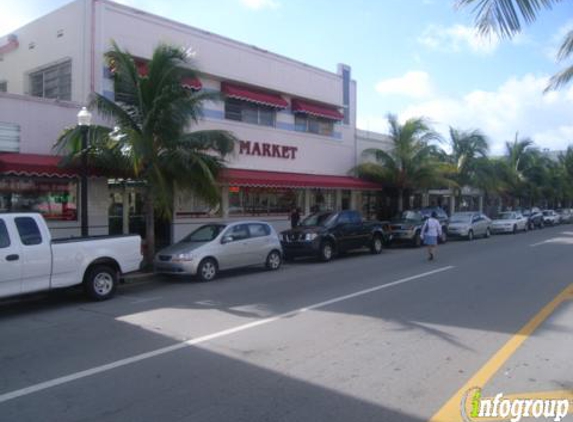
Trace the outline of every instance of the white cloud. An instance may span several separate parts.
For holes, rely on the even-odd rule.
[[[434,128],[447,137],[449,125],[463,130],[480,129],[490,138],[492,154],[501,154],[506,141],[512,140],[518,131],[520,137],[531,137],[540,148],[565,149],[569,144],[573,144],[573,122],[571,118],[571,110],[573,106],[573,87],[544,95],[543,91],[549,78],[529,74],[519,78],[513,76],[493,91],[476,90],[459,97],[452,97],[437,95],[414,103],[397,113],[401,121],[411,117],[426,117],[432,122]],[[363,129],[387,133],[387,123],[384,116],[361,116],[358,120],[358,126]]]
[[[556,62],[559,49],[566,36],[573,28],[573,19],[571,19],[565,23],[565,24],[558,28],[552,36],[548,46],[544,50],[547,57],[551,62]]]
[[[279,1],[274,0],[240,0],[243,5],[249,9],[258,10],[266,8],[277,9],[280,5]]]
[[[428,73],[421,71],[410,71],[400,77],[386,79],[381,81],[376,84],[375,88],[377,92],[384,95],[389,94],[403,95],[414,98],[425,98],[433,94],[433,88]]]
[[[499,37],[493,34],[488,36],[481,35],[472,27],[457,24],[450,27],[445,27],[437,25],[432,25],[428,27],[418,39],[419,43],[432,50],[446,52],[461,52],[469,49],[471,52],[479,54],[490,54],[494,52],[498,46],[500,41]]]

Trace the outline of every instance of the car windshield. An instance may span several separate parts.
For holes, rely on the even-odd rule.
[[[450,223],[470,223],[473,215],[471,214],[453,214],[451,218],[450,219]]]
[[[552,212],[550,211],[543,211],[543,215],[546,216],[551,216],[552,214]]]
[[[516,218],[516,214],[512,212],[503,212],[505,213],[501,213],[498,218],[500,220],[511,220]]]
[[[316,213],[310,215],[303,220],[299,225],[303,227],[322,226],[326,226],[332,223],[336,219],[337,213]]]
[[[415,211],[403,211],[402,213],[396,216],[394,220],[401,220],[418,221],[423,219],[423,215],[419,212]]]
[[[191,233],[181,240],[181,242],[187,242],[185,243],[196,242],[208,242],[214,240],[222,231],[226,226],[221,224],[211,224],[202,226]]]

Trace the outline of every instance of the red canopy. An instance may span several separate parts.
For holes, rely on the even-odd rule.
[[[202,84],[198,78],[184,76],[181,80],[181,85],[185,88],[197,91],[202,89]],[[143,77],[147,76],[149,72],[148,66],[148,62],[140,59],[136,59],[135,62],[139,75]]]
[[[276,172],[240,169],[224,169],[219,177],[219,182],[233,186],[266,187],[301,188],[315,188],[377,190],[383,189],[379,184],[348,176],[320,175],[293,173]]]
[[[344,116],[337,107],[333,106],[319,104],[300,99],[292,99],[292,111],[295,113],[303,113],[320,117],[333,120],[343,120]]]
[[[181,81],[182,86],[185,88],[190,89],[196,91],[198,91],[202,89],[202,84],[199,79],[190,77],[183,77]]]
[[[280,95],[248,87],[231,84],[226,82],[221,82],[221,90],[226,96],[267,106],[278,108],[284,108],[288,107],[288,102],[283,98]]]
[[[0,175],[34,176],[41,177],[74,177],[79,175],[79,169],[75,168],[63,168],[58,166],[62,157],[49,155],[9,153],[0,153]]]

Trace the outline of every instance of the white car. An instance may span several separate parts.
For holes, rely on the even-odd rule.
[[[545,225],[555,225],[560,224],[561,220],[561,218],[559,214],[553,210],[543,210],[542,212],[543,216],[543,220]]]
[[[499,216],[492,221],[491,228],[492,233],[516,233],[519,231],[528,231],[528,220],[521,213],[517,212],[501,212]]]
[[[280,241],[276,232],[268,223],[260,221],[240,221],[231,223],[215,223],[203,225],[178,242],[158,252],[154,260],[154,272],[166,274],[196,276],[203,281],[209,281],[214,279],[220,270],[259,265],[264,265],[270,270],[276,270],[280,268],[282,261],[282,249]]]
[[[141,248],[141,239],[139,235],[119,236],[95,236],[84,238],[52,239],[51,234],[42,216],[36,213],[6,213],[0,215],[0,298],[82,284],[85,292],[92,300],[103,300],[111,298],[114,294],[121,274],[138,270],[142,261]]]

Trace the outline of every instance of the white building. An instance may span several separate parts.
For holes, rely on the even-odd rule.
[[[112,75],[103,57],[113,41],[137,57],[141,72],[145,72],[145,63],[160,42],[192,49],[200,75],[199,80],[186,81],[190,88],[220,91],[226,94],[225,102],[206,104],[204,119],[196,129],[222,129],[232,131],[241,141],[221,180],[221,204],[213,210],[196,199],[182,195],[175,199],[173,224],[165,228],[167,240],[177,241],[194,226],[215,218],[239,218],[249,215],[271,221],[279,229],[286,227],[288,211],[294,204],[307,213],[316,206],[322,209],[363,208],[363,192],[371,192],[377,186],[348,176],[348,171],[357,164],[360,150],[355,133],[356,111],[356,82],[352,80],[349,66],[339,64],[336,72],[330,72],[248,45],[167,19],[105,0],[77,0],[4,37],[0,42],[0,152],[0,175],[0,209],[16,208],[19,204],[38,209],[52,218],[51,228],[66,228],[66,235],[78,227],[76,207],[78,192],[73,174],[59,174],[52,161],[39,155],[53,154],[51,146],[63,127],[75,124],[75,115],[92,91],[114,98]],[[128,216],[134,231],[140,212],[137,188],[111,185],[107,192],[105,180],[93,178],[90,185],[90,226],[94,225],[91,231],[106,232],[108,218],[111,232],[128,230]],[[34,171],[27,170],[22,162],[35,165]],[[57,179],[61,183],[56,187],[49,184]],[[36,186],[26,191],[25,183]]]

